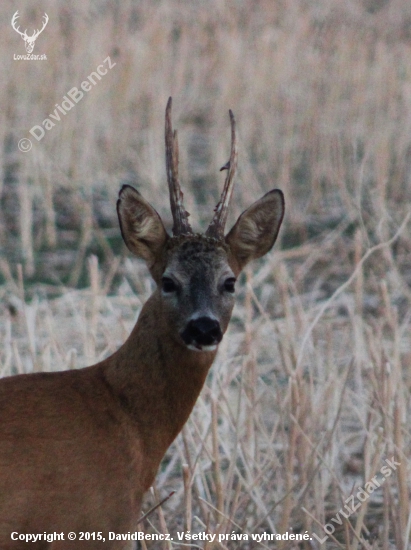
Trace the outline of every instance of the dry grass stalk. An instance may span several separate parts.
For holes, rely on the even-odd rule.
[[[186,528],[213,533],[274,533],[289,528],[322,534],[347,497],[379,471],[385,458],[397,457],[402,466],[327,539],[327,548],[407,549],[411,537],[410,436],[411,295],[409,217],[410,192],[410,43],[406,24],[410,6],[402,2],[320,2],[310,5],[300,0],[279,4],[243,2],[227,6],[217,0],[206,4],[162,1],[127,3],[96,12],[91,2],[75,3],[69,10],[61,1],[47,7],[51,22],[35,46],[49,56],[38,79],[39,64],[11,61],[22,45],[12,29],[2,37],[6,78],[0,86],[2,159],[0,237],[5,250],[0,265],[2,286],[0,374],[83,367],[115,350],[124,340],[151,288],[143,266],[122,257],[114,205],[120,181],[133,181],[163,216],[168,208],[164,187],[162,132],[163,103],[171,93],[175,98],[174,117],[181,134],[181,173],[188,211],[199,214],[204,228],[211,221],[205,216],[218,200],[217,169],[229,158],[227,120],[220,114],[235,109],[241,153],[231,218],[274,182],[285,191],[288,207],[285,231],[280,235],[285,247],[247,273],[231,328],[188,426],[169,451],[157,478],[158,495],[177,492],[144,528],[172,532]],[[78,86],[108,54],[116,65],[39,143],[34,140],[31,153],[20,153],[15,146],[34,124],[40,124],[73,86]],[[235,543],[224,541],[204,548],[252,549],[251,542]],[[289,548],[312,548],[313,542]],[[0,10],[10,20],[6,3]],[[146,509],[155,501],[147,495]]]

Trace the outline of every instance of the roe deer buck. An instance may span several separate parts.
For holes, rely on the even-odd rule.
[[[126,533],[137,528],[143,494],[151,485],[162,457],[185,423],[198,397],[230,318],[234,302],[235,279],[248,261],[262,256],[271,249],[276,239],[284,213],[283,193],[273,189],[243,212],[230,232],[224,237],[224,230],[237,161],[237,149],[234,117],[230,110],[232,140],[230,160],[224,168],[228,170],[223,192],[212,221],[204,235],[194,234],[188,221],[178,180],[178,152],[177,133],[171,129],[171,97],[166,108],[166,164],[171,206],[174,223],[172,237],[168,235],[158,213],[134,188],[126,185],[120,191],[117,207],[121,230],[126,245],[135,255],[145,261],[157,287],[142,309],[136,325],[124,345],[110,357],[95,365],[83,369],[54,373],[37,373],[6,378],[0,381],[0,549],[42,549],[62,550],[67,548],[108,549],[124,548],[124,541],[108,541],[108,532]],[[106,540],[68,541],[67,533],[101,532]],[[41,534],[43,539],[29,544],[12,538],[22,534]],[[46,542],[43,533],[63,532],[65,540]]]

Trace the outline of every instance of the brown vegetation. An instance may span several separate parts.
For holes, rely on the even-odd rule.
[[[343,525],[337,525],[325,548],[406,549],[410,539],[410,396],[411,240],[409,234],[411,146],[411,10],[404,1],[264,1],[170,1],[45,3],[20,12],[20,25],[37,28],[45,10],[50,22],[35,43],[34,54],[47,53],[47,61],[13,61],[13,54],[25,54],[24,43],[9,23],[17,5],[12,0],[1,3],[2,81],[0,85],[2,161],[0,227],[3,312],[0,318],[1,374],[82,367],[109,355],[123,342],[151,288],[145,267],[124,254],[114,206],[121,182],[134,184],[166,220],[169,214],[165,183],[163,131],[164,106],[169,95],[174,96],[174,125],[179,128],[181,175],[187,208],[204,229],[224,179],[217,171],[228,159],[228,108],[236,114],[239,141],[239,169],[228,226],[251,201],[275,186],[284,190],[288,210],[280,238],[283,246],[246,272],[232,323],[192,417],[163,462],[153,494],[147,496],[146,508],[173,490],[177,493],[143,523],[146,531],[207,530],[213,533],[314,532],[320,535],[351,493],[364,486],[393,455],[401,465]],[[28,132],[42,122],[108,55],[116,65],[38,143]],[[229,542],[203,548],[264,548],[255,542]],[[32,151],[20,153],[16,143],[25,136],[33,140]],[[320,548],[313,539],[303,548]],[[284,543],[283,548],[298,548],[297,544]]]

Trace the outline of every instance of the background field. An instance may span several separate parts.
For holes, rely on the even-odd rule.
[[[410,481],[411,293],[410,183],[411,167],[411,4],[400,0],[185,1],[27,1],[19,4],[6,0],[0,4],[0,106],[0,221],[1,375],[82,367],[109,355],[124,341],[153,286],[144,265],[130,257],[121,240],[114,208],[120,184],[134,184],[171,226],[165,176],[163,129],[167,96],[174,96],[174,126],[179,129],[181,176],[187,207],[197,230],[206,228],[224,181],[218,171],[229,155],[229,107],[236,113],[240,144],[239,167],[230,222],[254,200],[275,186],[286,194],[286,219],[274,252],[250,267],[241,280],[233,321],[192,416],[162,463],[155,490],[145,498],[145,510],[175,489],[175,495],[143,523],[147,532],[171,532],[175,544],[147,544],[147,548],[178,548],[176,530],[235,534],[301,532],[324,536],[323,524],[336,527],[322,548],[406,550],[410,545],[411,515]],[[41,122],[109,56],[116,65],[37,143],[28,130]],[[50,18],[32,53],[47,55],[47,61],[15,61],[12,55],[25,53],[23,40],[10,26],[11,17],[18,8],[21,28],[39,28],[44,11]],[[331,522],[350,495],[355,495],[376,474],[382,485],[347,519]],[[245,541],[190,545],[194,548],[321,548],[315,538],[303,544]],[[402,464],[383,482],[380,470],[391,457]],[[16,147],[20,139],[31,137],[34,148],[25,154]]]

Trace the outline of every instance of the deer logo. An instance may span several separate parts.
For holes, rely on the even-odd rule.
[[[27,29],[23,32],[19,31],[20,27],[16,27],[16,23],[19,16],[18,11],[16,11],[11,21],[11,25],[16,32],[21,35],[25,43],[25,48],[28,54],[32,53],[34,48],[35,42],[38,37],[47,25],[49,19],[47,14],[45,13],[43,17],[43,27],[39,30],[35,30],[31,36],[27,35]]]

